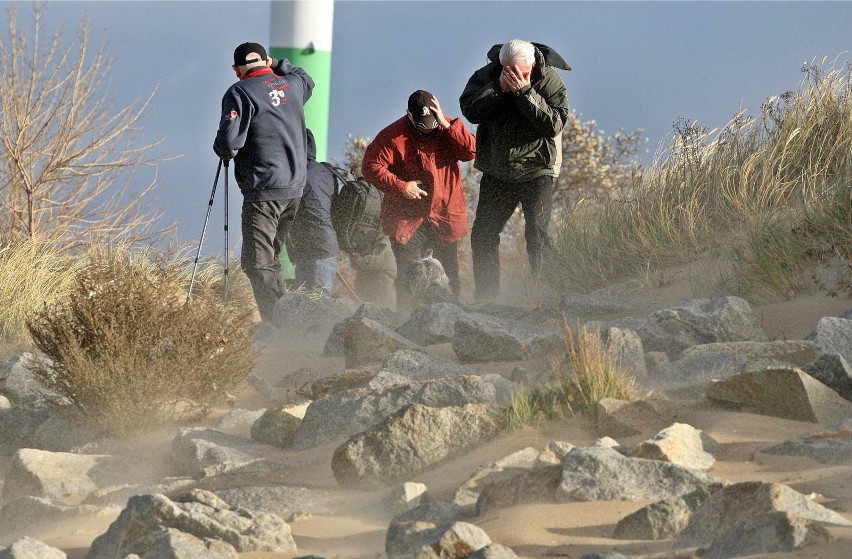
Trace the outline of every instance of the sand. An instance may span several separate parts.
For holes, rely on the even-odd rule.
[[[852,520],[852,465],[827,466],[806,458],[760,455],[763,447],[817,430],[815,424],[695,405],[676,419],[701,429],[721,443],[721,449],[709,473],[733,482],[757,480],[783,483],[804,494],[814,494],[820,503]],[[513,549],[522,558],[580,557],[583,553],[617,551],[634,558],[675,557],[670,541],[624,541],[611,538],[617,521],[649,502],[596,502],[559,504],[528,504],[506,508],[470,520],[484,529],[493,540]],[[282,455],[303,465],[288,472],[286,482],[333,489],[335,497],[333,514],[310,514],[292,522],[291,527],[299,551],[284,554],[246,553],[242,557],[287,559],[311,554],[331,558],[375,558],[384,556],[384,539],[390,516],[381,503],[388,491],[362,492],[338,489],[330,468],[334,444],[298,453],[282,451]],[[580,446],[592,444],[598,436],[588,418],[578,417],[535,424],[500,436],[460,457],[411,479],[426,484],[435,499],[451,499],[456,488],[481,466],[527,446],[542,447],[552,440],[564,440]],[[801,339],[812,331],[821,316],[838,316],[852,308],[852,299],[847,295],[836,297],[817,293],[753,307],[769,339]],[[257,367],[262,375],[288,374],[306,365],[318,377],[343,371],[343,358],[317,358],[315,353],[269,347]],[[140,465],[156,470],[164,466],[176,428],[167,428],[130,441],[116,442],[111,452],[137,457]],[[106,522],[71,527],[57,526],[49,533],[29,534],[66,551],[71,558],[83,557],[91,540],[108,527]],[[766,554],[752,557],[787,559],[849,559],[852,555],[852,528],[828,528],[837,540],[791,553]],[[673,282],[630,295],[667,304],[694,297],[689,286]],[[271,405],[263,396],[249,388],[239,394],[234,406],[253,410]],[[476,366],[481,370],[509,375],[517,364],[541,370],[546,364],[544,360],[529,363],[491,363]],[[449,343],[427,348],[434,355],[453,358]],[[657,429],[618,441],[627,447],[655,434]],[[212,427],[225,410],[216,410],[203,424]],[[230,431],[248,436],[248,427]],[[299,398],[294,384],[294,400]]]

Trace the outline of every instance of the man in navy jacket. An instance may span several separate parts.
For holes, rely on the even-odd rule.
[[[287,230],[296,213],[306,180],[307,153],[304,105],[311,95],[315,83],[304,70],[293,66],[285,58],[274,63],[262,45],[255,43],[244,43],[235,48],[233,68],[239,80],[228,89],[222,100],[222,114],[214,145],[215,153],[225,161],[234,159],[236,180],[243,195],[241,267],[249,278],[261,317],[265,321],[271,320],[276,301],[284,293],[285,285],[279,256],[287,235]]]

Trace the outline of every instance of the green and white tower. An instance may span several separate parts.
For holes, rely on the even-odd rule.
[[[305,108],[307,126],[313,133],[317,146],[317,161],[327,161],[328,132],[334,0],[273,0],[271,4],[270,55],[276,58],[288,58],[294,65],[304,68],[316,83],[311,98]]]

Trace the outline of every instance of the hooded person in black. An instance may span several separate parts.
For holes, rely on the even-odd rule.
[[[256,43],[244,43],[235,48],[233,69],[240,80],[229,88],[223,97],[220,124],[213,146],[216,154],[225,161],[234,159],[236,180],[243,195],[241,267],[249,278],[261,317],[265,321],[271,320],[276,301],[286,290],[279,260],[289,225],[293,221],[306,180],[307,146],[304,106],[311,95],[315,83],[304,70],[293,66],[285,59],[275,61],[268,57],[264,47]]]

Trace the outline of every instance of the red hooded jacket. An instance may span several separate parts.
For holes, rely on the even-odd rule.
[[[427,220],[437,228],[441,239],[448,242],[456,241],[467,233],[467,206],[462,187],[460,161],[471,161],[475,155],[475,136],[468,131],[461,119],[448,119],[451,125],[448,129],[439,128],[428,134],[419,133],[410,124],[406,115],[380,131],[366,149],[361,171],[366,180],[385,193],[380,214],[384,233],[401,244],[406,244],[417,229]],[[422,180],[421,188],[429,194],[418,200],[403,197],[406,182]]]

